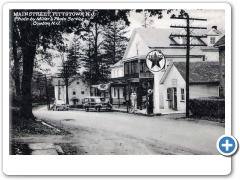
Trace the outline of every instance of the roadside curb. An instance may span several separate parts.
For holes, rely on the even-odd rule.
[[[146,115],[148,114],[138,112],[130,113],[126,111],[122,110],[112,109],[112,111],[117,112],[130,114],[142,116],[152,117],[155,116],[161,116],[162,114],[161,113],[150,115]]]
[[[62,149],[59,145],[55,145],[52,143],[28,143],[29,149],[31,149],[32,150],[31,155],[64,155],[64,151]]]

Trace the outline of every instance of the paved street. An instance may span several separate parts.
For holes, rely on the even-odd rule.
[[[33,139],[29,139],[25,138],[25,141],[31,142],[32,141],[47,142],[61,145],[66,149],[70,147],[76,151],[76,154],[97,155],[103,154],[106,155],[138,155],[175,154],[179,155],[192,154],[219,154],[216,148],[216,142],[219,137],[224,134],[224,127],[219,123],[204,121],[189,121],[181,119],[173,119],[170,115],[149,117],[116,112],[101,112],[69,111],[47,111],[45,107],[34,111],[35,116],[56,127],[69,131],[72,134],[66,135],[61,135],[37,136]]]

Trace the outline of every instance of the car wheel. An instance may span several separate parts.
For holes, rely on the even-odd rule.
[[[89,108],[85,108],[85,111],[88,112],[89,110]]]

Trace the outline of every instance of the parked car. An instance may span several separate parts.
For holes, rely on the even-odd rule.
[[[64,110],[68,111],[69,107],[69,105],[67,104],[65,104],[65,102],[61,100],[55,100],[53,104],[53,106],[52,110],[55,111],[53,110],[61,111],[59,110]]]
[[[99,112],[100,112],[101,109],[107,110],[111,110],[112,108],[112,106],[109,101],[108,102],[105,98],[93,96],[93,97],[84,98],[83,102],[83,106],[86,112],[90,111],[88,110],[90,109],[94,109]]]

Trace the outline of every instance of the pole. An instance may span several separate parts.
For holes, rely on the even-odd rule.
[[[65,73],[65,78],[66,92],[66,104],[69,104],[68,91],[68,70],[69,72],[68,64],[66,64],[64,65]]]
[[[186,44],[180,44],[176,42],[172,44],[169,45],[172,46],[186,46],[186,117],[189,117],[189,72],[190,54],[190,47],[193,46],[208,46],[204,43],[203,43],[199,40],[200,44],[194,43],[196,44],[190,44],[190,37],[202,38],[206,38],[208,36],[204,35],[194,35],[190,33],[190,29],[208,29],[205,27],[197,27],[191,26],[190,28],[190,24],[189,22],[190,20],[207,21],[207,19],[195,18],[190,18],[188,14],[184,12],[184,16],[175,17],[175,15],[170,17],[172,18],[170,19],[186,19],[186,26],[180,26],[172,25],[169,27],[176,28],[185,28],[187,33],[186,36],[187,40]],[[180,34],[171,34],[170,36],[171,38],[176,37],[184,37],[184,35]],[[185,16],[187,17],[184,17]]]
[[[47,80],[46,74],[45,73],[45,77],[46,91],[47,105],[48,110],[50,110],[50,106],[48,94]]]
[[[190,48],[190,35],[189,20],[189,16],[187,13],[187,19],[186,17],[187,25],[187,41],[186,56],[186,117],[189,117],[189,64]]]
[[[120,108],[120,88],[118,84],[118,108]]]
[[[90,67],[89,71],[90,75],[90,83],[89,81],[90,87],[90,96],[92,96],[92,87],[91,89],[92,83],[92,72],[91,68],[92,70],[91,63],[91,58],[90,57],[91,53],[90,52],[91,48],[90,39],[89,40],[89,56],[88,54],[89,58],[89,63]]]

